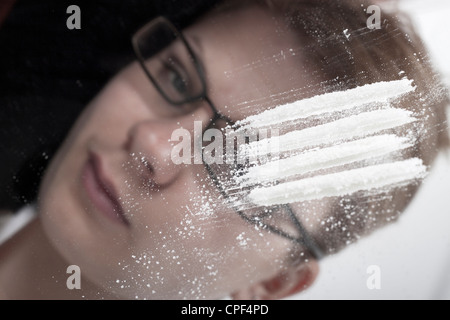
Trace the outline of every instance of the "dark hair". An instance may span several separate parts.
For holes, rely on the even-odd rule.
[[[110,0],[91,1],[83,0],[76,2],[81,11],[81,30],[69,30],[66,26],[66,19],[70,16],[65,12],[72,1],[62,0],[41,1],[19,0],[15,4],[6,20],[0,26],[0,107],[0,151],[1,157],[0,180],[0,209],[16,210],[22,206],[35,200],[42,175],[49,161],[60,145],[78,116],[86,105],[100,90],[109,79],[134,58],[131,48],[130,36],[142,25],[158,15],[165,15],[180,27],[188,25],[217,1],[207,0],[132,0],[128,1]]]

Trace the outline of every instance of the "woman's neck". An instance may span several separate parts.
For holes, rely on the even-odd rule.
[[[0,247],[0,298],[5,299],[93,299],[105,298],[108,299],[112,297],[98,291],[99,290],[85,279],[81,279],[81,289],[68,289],[67,280],[73,273],[67,273],[67,269],[69,265],[53,247],[46,236],[39,218],[36,218]]]

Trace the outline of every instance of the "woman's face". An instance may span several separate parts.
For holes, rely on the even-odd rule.
[[[198,107],[187,115],[177,115],[178,107],[168,104],[153,87],[137,62],[131,64],[115,77],[90,104],[79,119],[45,175],[39,198],[40,217],[51,240],[68,262],[80,266],[82,275],[101,287],[122,297],[174,299],[185,298],[219,298],[257,282],[275,276],[285,265],[291,246],[289,242],[278,236],[262,231],[247,223],[234,211],[222,202],[202,164],[177,165],[170,159],[174,142],[170,140],[173,131],[181,127],[193,132],[194,121],[201,121],[204,128],[208,125],[213,114],[207,102],[198,102]],[[209,98],[220,112],[235,121],[262,110],[258,106],[270,106],[273,98],[304,85],[305,76],[297,71],[302,57],[290,53],[298,46],[293,34],[286,32],[282,22],[261,9],[254,7],[226,13],[211,14],[183,32],[204,66]],[[156,108],[166,108],[172,117],[162,118],[154,112]]]

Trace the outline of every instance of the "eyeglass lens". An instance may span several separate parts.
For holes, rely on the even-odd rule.
[[[140,30],[134,41],[140,60],[154,84],[163,96],[172,104],[184,104],[200,98],[204,95],[205,88],[194,57],[181,36],[176,29],[167,23],[157,22],[149,25]],[[186,112],[193,111],[185,106],[184,106]]]

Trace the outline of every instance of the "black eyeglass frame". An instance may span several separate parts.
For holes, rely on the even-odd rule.
[[[153,85],[165,100],[169,103],[176,106],[195,102],[205,100],[211,108],[214,115],[210,122],[213,123],[219,119],[224,120],[232,126],[235,124],[232,120],[220,113],[209,98],[207,94],[207,87],[205,78],[203,68],[197,57],[182,33],[171,21],[164,17],[160,16],[152,20],[137,31],[132,38],[132,46],[137,59],[143,70]],[[183,43],[191,57],[197,71],[202,87],[201,93],[192,97],[189,97],[184,100],[177,101],[172,99],[161,88],[156,80],[147,69],[144,58],[139,49],[139,40],[144,32],[158,24],[163,24],[171,30]],[[287,212],[295,227],[300,234],[299,238],[294,237],[287,233],[273,226],[266,224],[260,220],[251,218],[244,214],[239,208],[232,207],[238,213],[241,218],[249,223],[253,224],[289,240],[298,245],[305,246],[316,260],[323,258],[325,254],[299,220],[294,213],[290,205],[286,204],[281,206]],[[225,199],[229,201],[229,197],[210,165],[204,162],[204,165],[215,185]]]

